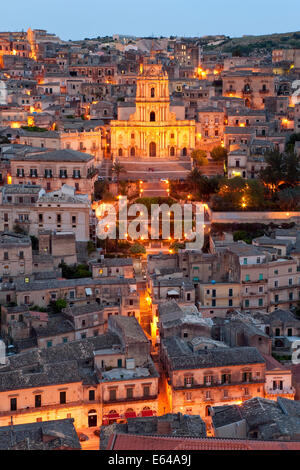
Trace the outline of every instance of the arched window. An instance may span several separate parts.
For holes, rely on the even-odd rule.
[[[155,112],[153,111],[151,112],[150,113],[150,122],[155,122]]]
[[[123,153],[122,148],[119,148],[118,152],[118,156],[121,157],[123,156]]]
[[[130,156],[133,157],[135,156],[135,148],[133,147],[131,147],[130,152]]]
[[[144,408],[143,406],[143,411],[151,410],[150,409],[150,407],[146,406]]]
[[[250,92],[250,85],[249,84],[245,84],[244,88],[244,92],[247,92],[245,93]]]
[[[150,157],[155,157],[156,155],[156,144],[155,142],[151,142],[149,146],[149,151]]]
[[[170,156],[174,156],[175,155],[175,151],[174,147],[171,147],[170,150]]]
[[[187,149],[185,146],[182,150],[182,156],[187,156]]]
[[[151,98],[154,98],[155,96],[155,89],[153,86],[151,89]]]

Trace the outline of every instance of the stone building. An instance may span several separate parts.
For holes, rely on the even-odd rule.
[[[207,348],[198,348],[197,343],[187,342],[177,337],[170,337],[162,340],[161,347],[161,359],[167,373],[167,394],[170,407],[172,412],[183,412],[187,414],[198,414],[203,418],[209,416],[211,406],[222,406],[232,403],[239,404],[253,396],[264,396],[265,368],[265,361],[256,348],[250,347],[225,348],[221,342],[219,347]]]
[[[223,96],[232,96],[245,99],[246,106],[257,109],[264,109],[264,101],[266,97],[273,96],[275,95],[275,86],[274,77],[272,73],[249,71],[249,70],[242,71],[227,71],[222,74],[223,84]]]
[[[72,150],[65,149],[63,150],[56,150],[44,152],[40,154],[13,157],[11,161],[12,184],[33,184],[42,186],[46,191],[59,190],[63,184],[74,186],[77,192],[91,195],[94,190],[94,183],[97,177],[97,173],[94,167],[94,156]]]
[[[32,272],[32,246],[30,237],[24,235],[8,232],[2,232],[0,235],[0,276],[3,282],[7,281],[10,278],[18,278],[30,275]]]
[[[136,157],[145,158],[152,157],[173,159],[189,155],[195,146],[195,121],[184,120],[184,107],[176,109],[170,102],[168,83],[168,75],[163,70],[161,65],[152,63],[143,64],[137,79],[137,88],[135,105],[118,110],[118,120],[111,122],[111,152],[115,158],[132,159]]]

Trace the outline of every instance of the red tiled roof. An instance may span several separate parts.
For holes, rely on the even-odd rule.
[[[106,450],[204,450],[290,450],[300,450],[300,442],[266,441],[262,441],[234,439],[227,439],[205,438],[201,439],[193,438],[180,438],[156,436],[147,436],[123,434],[113,434],[110,439]]]

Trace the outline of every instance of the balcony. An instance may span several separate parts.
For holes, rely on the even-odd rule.
[[[263,385],[265,383],[263,379],[255,380],[253,379],[249,381],[231,381],[230,383],[226,382],[227,383],[222,383],[221,380],[210,383],[204,384],[197,384],[195,383],[191,385],[187,386],[181,385],[177,386],[173,386],[174,391],[175,390],[188,390],[195,389],[216,388],[227,386],[238,386],[256,384],[261,384]]]
[[[245,95],[250,95],[254,92],[253,91],[252,89],[244,89],[243,91],[242,89],[242,94]]]
[[[225,90],[226,95],[227,94],[231,94],[229,93],[234,94],[236,93],[236,90],[234,89],[229,89]]]
[[[3,416],[11,416],[21,414],[31,413],[35,413],[40,411],[42,412],[48,410],[58,410],[63,408],[67,408],[81,406],[85,404],[89,404],[96,403],[95,401],[93,402],[80,400],[78,401],[72,402],[68,402],[64,404],[56,403],[52,403],[38,407],[30,407],[22,408],[12,411],[10,410],[0,411],[0,417]]]
[[[265,94],[269,93],[269,89],[260,89],[259,92],[261,94]]]
[[[279,395],[294,395],[295,393],[295,388],[293,387],[289,387],[291,388],[276,389],[268,388],[266,389],[266,393],[269,395],[274,395],[272,396]]]
[[[129,398],[125,397],[120,398],[103,400],[103,404],[114,404],[136,402],[151,401],[159,399],[157,394],[155,395],[141,396],[137,397],[133,397]]]
[[[13,221],[17,224],[30,224],[30,220],[28,219],[29,220],[24,220],[16,219]]]

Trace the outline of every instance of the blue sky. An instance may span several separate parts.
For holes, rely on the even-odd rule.
[[[199,36],[211,34],[224,34],[233,37],[245,34],[263,34],[296,31],[300,29],[300,0],[294,0],[214,0],[74,0],[53,0],[46,2],[39,0],[1,0],[0,19],[0,31],[17,30],[27,30],[28,27],[46,29],[51,32],[58,34],[63,40],[110,35],[116,33],[143,36],[155,35],[160,36],[176,35],[181,36]]]

